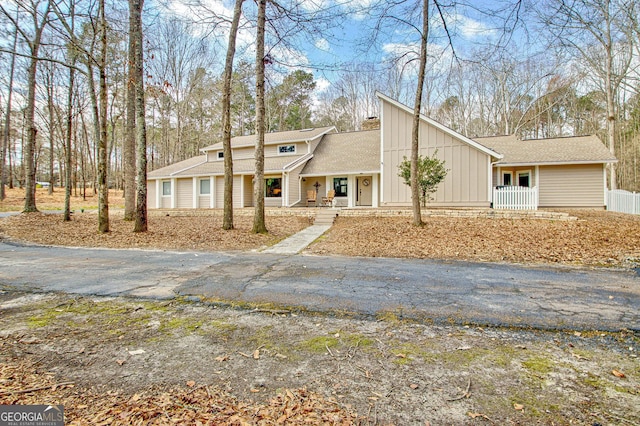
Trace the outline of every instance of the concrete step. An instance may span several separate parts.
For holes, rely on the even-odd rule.
[[[321,208],[317,211],[315,219],[314,225],[332,225],[335,219],[340,213],[340,209],[330,208]]]

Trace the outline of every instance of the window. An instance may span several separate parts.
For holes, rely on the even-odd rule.
[[[169,181],[165,181],[163,182],[162,183],[162,195],[165,196],[171,196],[171,182]]]
[[[278,146],[278,154],[295,154],[296,152],[296,145],[282,145]]]
[[[347,177],[342,177],[338,178],[334,178],[333,183],[333,188],[335,191],[335,196],[338,197],[342,197],[347,196]]]
[[[282,197],[282,178],[265,178],[265,187],[266,197]]]
[[[503,185],[506,186],[511,186],[512,184],[512,172],[504,172],[503,175]]]
[[[518,172],[517,175],[518,182],[518,186],[525,187],[530,187],[530,174],[529,170],[524,172]]]
[[[224,157],[224,153],[223,151],[219,151],[218,153],[217,151],[217,158],[219,159],[223,159]]]
[[[201,179],[200,182],[200,195],[209,195],[210,193],[210,179],[206,178],[208,179]]]

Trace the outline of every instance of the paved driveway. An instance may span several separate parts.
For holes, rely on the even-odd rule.
[[[252,302],[274,302],[279,304],[300,306],[312,310],[344,311],[367,315],[390,311],[404,317],[443,322],[486,324],[549,328],[619,330],[626,329],[640,330],[640,277],[633,271],[595,270],[571,268],[523,267],[511,265],[421,260],[278,255],[261,253],[217,253],[129,250],[54,248],[0,243],[0,286],[6,290],[47,292],[56,291],[80,294],[167,298],[179,296]]]

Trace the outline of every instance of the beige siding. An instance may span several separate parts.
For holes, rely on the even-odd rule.
[[[180,209],[184,209],[193,208],[193,178],[187,178],[185,179],[178,179],[176,184],[177,188],[176,197],[176,207]]]
[[[539,170],[540,176],[539,207],[593,207],[602,208],[604,204],[604,180],[603,165],[575,165],[553,166],[540,166]]]
[[[241,189],[242,191],[242,179],[243,177],[238,175],[234,175],[233,180],[233,208],[239,208],[243,207],[242,204]],[[221,180],[224,180],[223,176]],[[224,194],[224,190],[223,192],[222,194]]]
[[[254,206],[253,201],[253,176],[243,176],[244,182],[244,207],[252,207]]]
[[[198,198],[198,208],[204,208],[202,209],[210,208],[210,196],[208,195],[199,195]]]
[[[434,206],[489,206],[489,185],[490,173],[489,169],[490,159],[488,155],[426,122],[421,122],[420,133],[420,154],[432,156],[436,149],[438,158],[445,161],[445,166],[449,171],[446,178],[439,186],[430,204]],[[403,161],[403,157],[411,158],[411,140],[412,116],[405,111],[387,102],[383,102],[383,149],[382,158],[384,166],[382,186],[383,205],[411,205],[410,189],[398,175],[397,166]]]
[[[238,148],[234,149],[233,150],[232,156],[233,160],[248,159],[253,159],[255,156],[253,147],[246,147],[242,148]],[[220,160],[218,161],[222,161],[224,160]]]
[[[147,208],[150,209],[155,209],[156,207],[156,196],[157,198],[156,189],[156,181],[154,180],[149,180],[147,186]]]
[[[224,208],[224,177],[218,176],[214,178],[215,196],[214,204],[215,208]]]
[[[301,188],[301,182],[299,178],[300,173],[304,167],[304,164],[302,164],[294,170],[292,170],[288,175],[288,196],[287,205],[293,205],[301,200],[305,197],[304,201],[306,206],[306,191],[302,196]],[[307,182],[302,183],[303,184]]]

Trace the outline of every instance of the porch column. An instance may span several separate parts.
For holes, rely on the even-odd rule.
[[[193,176],[192,181],[192,194],[193,198],[192,203],[194,209],[196,209],[200,206],[198,206],[199,196],[199,191],[198,178]]]
[[[378,208],[379,206],[379,189],[380,175],[373,174],[372,179],[372,184],[371,182],[372,188],[372,208]]]
[[[161,190],[161,180],[156,178],[155,183],[156,188],[155,195],[155,205],[157,209],[161,208],[161,199],[162,195]]]
[[[210,176],[210,194],[209,207],[214,209],[215,205],[215,178],[214,176]]]
[[[346,178],[348,179],[347,186],[347,191],[348,207],[351,208],[355,207],[356,203],[356,176],[354,175],[350,175]]]
[[[170,182],[171,182],[171,198],[170,196],[171,201],[170,204],[172,209],[175,209],[177,205],[177,199],[176,195],[177,189],[177,180],[176,178],[172,178]]]
[[[536,176],[535,180],[536,194],[536,201],[535,199],[536,206],[536,210],[539,206],[540,184],[539,174],[539,167],[537,164],[535,167],[535,172]]]

